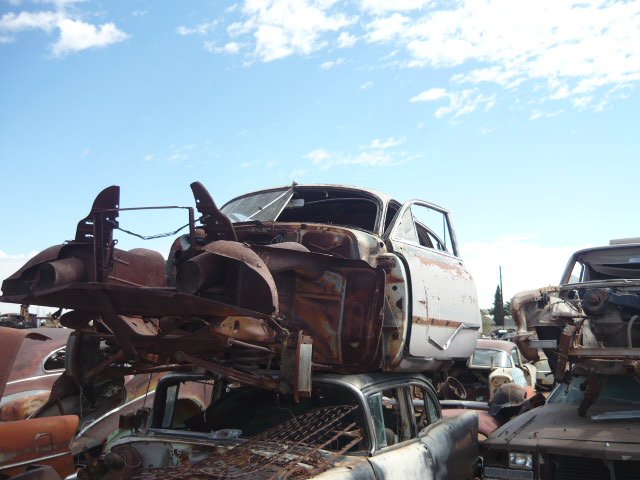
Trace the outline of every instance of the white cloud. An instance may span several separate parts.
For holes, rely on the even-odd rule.
[[[362,152],[356,155],[338,152],[332,152],[322,149],[315,150],[303,156],[304,159],[311,160],[312,165],[324,170],[337,166],[356,165],[368,167],[386,167],[399,165],[416,158],[405,152],[388,152],[381,148],[370,151]]]
[[[24,11],[17,13],[11,12],[4,14],[0,20],[0,36],[5,39],[5,43],[15,40],[14,34],[29,30],[40,29],[51,35],[57,28],[60,37],[51,45],[53,57],[57,57],[91,48],[101,48],[127,40],[131,36],[117,28],[114,23],[107,23],[97,26],[84,21],[66,11],[65,6],[79,2],[75,0],[59,0],[50,2],[58,7],[58,11],[46,11],[32,12]]]
[[[57,23],[60,30],[60,39],[52,45],[52,51],[54,56],[63,56],[69,53],[81,51],[90,48],[103,48],[109,45],[121,42],[129,38],[131,36],[120,30],[112,23],[103,24],[98,28],[94,25],[79,21],[64,18]]]
[[[337,44],[338,48],[348,48],[352,47],[357,43],[358,37],[347,32],[341,32],[337,40]]]
[[[438,88],[434,88],[426,91],[409,99],[411,103],[430,101],[435,101],[445,99],[449,99],[449,105],[438,108],[433,116],[440,119],[446,115],[452,114],[454,118],[474,112],[480,106],[484,106],[485,111],[493,107],[496,100],[494,95],[490,96],[486,96],[480,93],[476,89],[453,92],[448,92],[444,89]]]
[[[237,42],[233,42],[225,43],[222,47],[218,47],[214,41],[205,41],[204,44],[204,48],[210,52],[219,53],[227,53],[230,55],[234,55],[240,52],[243,46]]]
[[[491,242],[480,242],[462,243],[461,248],[461,255],[477,286],[480,308],[490,308],[493,304],[496,287],[499,283],[499,267],[502,266],[503,288],[505,301],[520,291],[558,284],[570,255],[578,249],[589,247],[591,245],[581,245],[565,247],[549,247],[542,245],[542,240],[516,238],[495,239]]]
[[[63,17],[59,14],[51,11],[35,12],[28,12],[24,11],[16,14],[12,12],[4,14],[0,20],[0,32],[11,33],[16,33],[24,30],[37,29],[41,29],[50,34]]]
[[[363,89],[362,90],[370,88],[374,86],[376,84],[372,81],[368,81],[361,85],[360,85],[359,89]]]
[[[254,56],[265,62],[269,62],[295,54],[307,55],[326,46],[328,41],[322,39],[323,35],[329,32],[335,32],[355,22],[355,19],[343,13],[332,12],[334,1],[328,0],[247,0],[244,4],[242,11],[246,18],[245,22],[236,22],[230,25],[227,29],[230,35],[235,36],[252,34],[255,42]]]
[[[317,149],[302,157],[312,161],[312,165],[319,165],[328,160],[332,158],[332,154],[327,151],[323,149]]]
[[[640,75],[640,1],[615,2],[602,0],[569,1],[541,0],[534,2],[527,0],[463,0],[446,6],[420,17],[410,18],[396,14],[372,20],[368,25],[370,41],[404,45],[410,58],[408,65],[440,68],[460,66],[471,62],[482,65],[465,74],[456,76],[455,81],[472,83],[491,82],[510,89],[526,81],[542,82],[551,93],[563,88],[565,96],[577,95],[604,87],[639,81]]]
[[[500,88],[510,93],[526,91],[535,103],[566,101],[576,108],[605,109],[608,102],[620,97],[610,95],[622,85],[634,87],[640,80],[640,0],[453,0],[361,0],[357,2],[338,2],[334,0],[243,0],[226,29],[233,40],[246,45],[250,61],[258,60],[268,62],[294,55],[306,56],[322,50],[351,47],[357,42],[368,42],[374,47],[391,47],[394,61],[385,65],[382,59],[371,68],[425,68],[443,70],[451,75],[443,87],[453,91],[452,84]],[[456,111],[473,110],[472,104]]]
[[[77,3],[82,3],[86,1],[87,0],[39,0],[38,4],[39,3],[49,3],[54,5],[60,9],[64,9],[67,5],[71,5]]]
[[[215,20],[210,22],[204,22],[193,28],[181,26],[177,28],[177,33],[184,36],[196,34],[201,35],[206,35],[212,30],[219,24],[219,20]]]
[[[432,2],[432,0],[396,0],[392,1],[386,0],[361,0],[361,8],[364,10],[379,14],[391,11],[401,11],[421,9],[428,4]]]
[[[359,147],[362,148],[381,149],[385,149],[395,147],[405,143],[406,139],[404,137],[397,139],[390,137],[386,140],[374,139],[370,145]]]
[[[320,69],[327,70],[345,63],[346,59],[344,58],[338,58],[337,60],[333,61],[328,61],[324,62],[320,65]]]
[[[187,168],[191,168],[208,164],[210,158],[216,157],[217,152],[211,148],[209,141],[201,145],[195,144],[185,144],[179,145],[173,144],[169,145],[166,149],[150,153],[143,157],[141,162],[146,164],[173,165],[181,165]]]
[[[448,95],[445,89],[441,88],[434,88],[423,92],[416,96],[412,97],[409,101],[412,103],[418,102],[438,100],[447,97]]]
[[[259,165],[261,163],[258,161],[253,161],[251,162],[244,162],[239,165],[240,168],[249,168],[254,167]]]
[[[411,18],[397,13],[395,13],[388,17],[382,17],[376,18],[369,23],[366,27],[368,31],[367,38],[370,42],[382,42],[384,43],[402,39],[411,23]]]
[[[289,177],[290,178],[294,180],[303,176],[307,173],[307,171],[303,169],[294,169],[291,173]]]
[[[572,99],[572,104],[579,109],[584,109],[586,108],[593,102],[594,98],[593,96],[583,96]]]
[[[534,120],[542,118],[550,118],[554,117],[563,113],[563,110],[560,110],[552,112],[545,112],[538,110],[534,110],[530,117],[530,120]]]

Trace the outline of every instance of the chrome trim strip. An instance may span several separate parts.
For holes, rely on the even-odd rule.
[[[156,390],[153,390],[130,401],[118,406],[99,417],[90,421],[90,422],[81,429],[79,433],[77,433],[74,439],[82,436],[89,430],[98,423],[104,419],[129,406],[137,402],[144,401],[145,395],[148,397],[155,394]]]
[[[55,376],[59,376],[64,370],[65,369],[62,369],[58,370],[51,370],[51,372],[58,372],[56,373],[52,373],[40,375],[32,377],[25,378],[8,382],[7,383],[6,385],[10,385],[18,383],[27,381],[36,380],[42,378],[50,377]]]
[[[67,455],[71,455],[70,450],[46,456],[22,461],[13,464],[3,465],[0,466],[0,470],[5,470],[23,466],[56,458]]]

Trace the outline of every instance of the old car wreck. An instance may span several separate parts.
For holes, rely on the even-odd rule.
[[[438,372],[458,361],[465,361],[473,352],[480,323],[475,287],[462,262],[447,210],[419,199],[402,204],[377,191],[338,186],[289,186],[240,196],[218,209],[208,191],[198,182],[191,184],[197,208],[183,207],[189,214],[188,233],[176,239],[166,260],[161,253],[147,249],[119,250],[113,232],[119,229],[118,213],[129,209],[119,207],[119,187],[109,187],[98,195],[88,216],[79,222],[74,239],[42,251],[3,283],[1,301],[31,305],[43,305],[69,310],[60,317],[61,324],[74,330],[66,347],[65,374],[55,383],[51,397],[35,416],[48,416],[114,408],[122,402],[120,392],[124,376],[162,372],[199,372],[218,385],[238,384],[289,397],[300,404],[313,400],[319,372],[348,375],[376,372]],[[416,412],[400,437],[400,443],[420,437],[415,418]],[[360,443],[369,455],[382,447],[371,438]],[[445,455],[457,455],[454,451],[439,451],[436,461],[446,465]],[[473,469],[464,467],[464,476],[456,474],[445,478],[466,478]],[[157,425],[157,410],[149,425]],[[359,414],[366,416],[361,401]]]
[[[545,405],[521,415],[496,431],[484,444],[485,479],[561,479],[627,480],[640,478],[640,355],[640,244],[636,238],[633,242],[614,242],[610,245],[577,251],[570,259],[559,286],[521,292],[512,299],[512,312],[519,328],[517,341],[525,356],[536,361],[537,347],[544,348],[558,384]]]

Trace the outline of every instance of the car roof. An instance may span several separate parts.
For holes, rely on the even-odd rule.
[[[510,353],[517,346],[512,342],[504,340],[481,339],[477,340],[476,348],[490,349],[501,350]]]
[[[47,336],[45,331],[50,329],[18,329],[6,327],[0,327],[0,352],[2,352],[3,360],[0,364],[0,398],[2,397],[5,387],[14,367],[15,362],[20,356],[20,350],[23,343],[26,339],[32,339],[36,341],[45,342],[51,340],[51,337]]]
[[[640,243],[620,243],[622,244],[607,245],[587,248],[579,250],[573,253],[569,259],[561,278],[561,285],[566,284],[571,275],[573,266],[575,262],[580,261],[586,256],[594,253],[603,252],[618,252],[626,250],[635,250],[640,251]]]
[[[65,328],[35,328],[22,330],[28,333],[39,334],[35,339],[33,335],[25,337],[15,358],[12,370],[7,381],[12,381],[29,377],[33,375],[40,375],[47,356],[54,351],[58,349],[66,346],[67,340],[70,334],[73,330]]]

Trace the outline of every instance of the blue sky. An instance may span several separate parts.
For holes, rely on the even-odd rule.
[[[36,251],[73,237],[77,221],[87,214],[93,197],[105,186],[120,185],[122,206],[193,204],[188,184],[197,179],[206,185],[219,204],[248,191],[291,183],[336,183],[373,187],[403,199],[423,198],[451,209],[463,256],[477,282],[481,306],[490,307],[502,264],[506,298],[520,290],[556,283],[569,254],[577,248],[608,243],[611,238],[640,236],[634,211],[639,202],[632,187],[639,175],[638,87],[640,82],[640,1],[482,0],[453,1],[417,0],[339,2],[330,0],[248,0],[243,2],[16,0],[0,0],[0,159],[3,207],[0,211],[0,278],[10,275]],[[146,219],[135,217],[122,227],[147,234],[169,231],[185,222],[168,214]],[[136,242],[121,237],[120,245],[129,248]],[[167,244],[156,246],[166,254]]]

